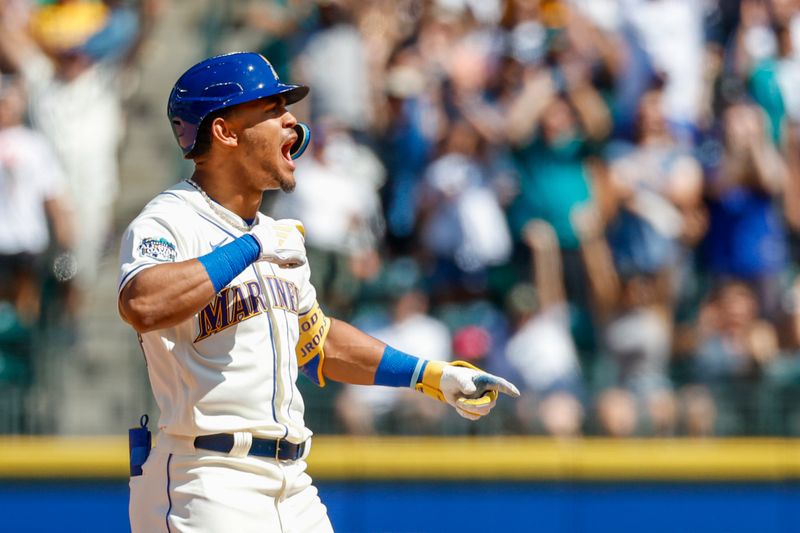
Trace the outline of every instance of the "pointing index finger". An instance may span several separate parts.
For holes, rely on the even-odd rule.
[[[486,390],[494,390],[514,398],[521,396],[519,390],[511,383],[503,378],[486,373],[483,373],[473,378],[473,381],[481,396]]]

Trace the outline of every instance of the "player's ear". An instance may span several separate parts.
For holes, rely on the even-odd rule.
[[[216,117],[212,122],[210,126],[211,136],[223,145],[230,147],[234,147],[238,145],[238,136],[231,122],[222,117]]]

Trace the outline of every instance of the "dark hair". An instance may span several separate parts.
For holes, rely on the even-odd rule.
[[[212,140],[211,129],[211,125],[216,118],[226,118],[228,112],[230,108],[223,108],[209,113],[201,122],[198,128],[194,146],[190,153],[185,156],[189,159],[193,159],[204,154],[210,150]]]

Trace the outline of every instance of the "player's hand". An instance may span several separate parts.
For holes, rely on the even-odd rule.
[[[460,416],[472,420],[476,420],[488,414],[496,404],[500,392],[515,398],[520,395],[518,389],[510,382],[500,377],[487,373],[468,363],[461,361],[449,363],[438,361],[428,361],[422,382],[417,385],[417,389],[454,407]]]
[[[500,392],[515,398],[520,395],[518,389],[510,382],[502,378],[483,371],[467,363],[457,362],[444,367],[440,384],[445,401],[454,407],[460,416],[472,420],[476,420],[488,414],[495,405]]]
[[[272,222],[261,222],[251,230],[251,235],[258,241],[261,251],[259,260],[267,261],[285,268],[298,268],[307,262],[304,241],[304,230],[301,222],[293,219],[282,219]]]

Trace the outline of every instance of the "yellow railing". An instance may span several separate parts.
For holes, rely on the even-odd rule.
[[[309,464],[310,473],[317,479],[366,480],[391,479],[447,480],[458,479],[533,480],[678,480],[701,481],[745,480],[754,481],[800,480],[800,440],[782,439],[713,439],[705,440],[671,439],[614,440],[594,438],[563,442],[550,439],[517,437],[459,438],[369,437],[320,436],[314,439]],[[127,439],[118,437],[5,437],[0,440],[0,478],[121,478],[127,476]]]

